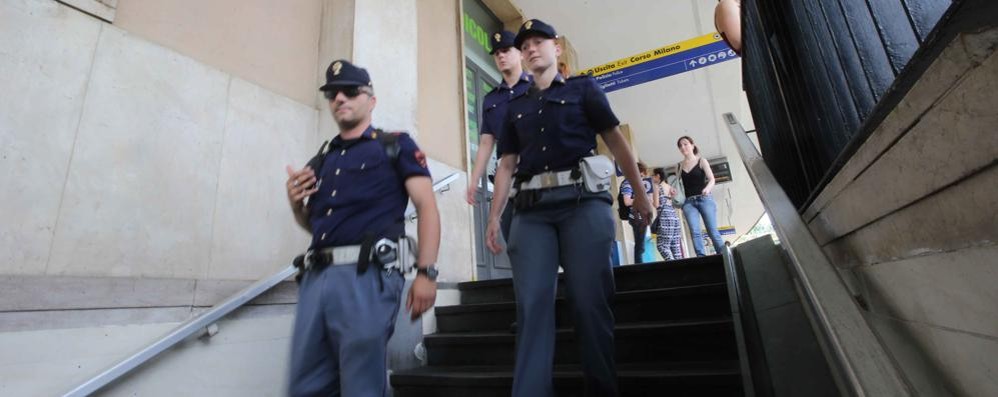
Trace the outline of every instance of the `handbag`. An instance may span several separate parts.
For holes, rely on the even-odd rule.
[[[685,201],[686,197],[684,187],[682,181],[681,175],[682,169],[681,163],[677,163],[676,169],[676,173],[675,178],[668,184],[675,190],[675,194],[672,197],[672,202],[675,207],[681,207]]]
[[[610,190],[610,178],[614,171],[614,167],[613,163],[607,156],[601,155],[584,157],[580,162],[580,169],[585,187],[588,192],[597,193]]]

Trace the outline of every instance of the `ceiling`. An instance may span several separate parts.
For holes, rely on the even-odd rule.
[[[608,93],[612,107],[621,122],[630,126],[634,145],[640,158],[653,167],[676,163],[681,157],[675,145],[679,136],[690,135],[707,158],[734,154],[723,151],[720,139],[728,134],[721,121],[721,114],[732,111],[747,129],[754,128],[741,89],[741,60],[734,60]],[[713,25],[713,9],[717,2],[712,0],[514,0],[526,19],[535,18],[552,24],[560,34],[566,37],[577,52],[580,70],[716,31]]]

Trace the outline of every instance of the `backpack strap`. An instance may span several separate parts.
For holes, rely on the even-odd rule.
[[[393,132],[387,133],[380,129],[376,129],[374,138],[381,144],[384,149],[387,156],[394,165],[397,165],[400,154],[401,146],[399,142],[399,138],[402,132]]]

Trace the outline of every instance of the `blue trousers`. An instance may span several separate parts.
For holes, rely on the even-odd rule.
[[[713,244],[716,253],[720,253],[725,241],[721,237],[716,224],[716,205],[713,199],[710,195],[695,195],[687,198],[682,207],[683,212],[689,228],[693,242],[694,250],[697,256],[704,256],[705,252],[703,240],[703,233],[701,232],[700,219],[702,216],[707,233]]]
[[[386,370],[387,344],[393,332],[404,283],[404,277],[397,272],[390,273],[373,266],[362,274],[358,274],[356,265],[331,266],[306,272],[299,286],[299,295],[292,339],[288,395],[293,396],[386,396],[388,391]]]
[[[555,300],[559,266],[564,269],[567,295],[570,304],[584,374],[587,395],[617,396],[617,384],[614,351],[614,318],[611,305],[615,291],[610,254],[615,232],[614,219],[610,203],[612,199],[608,193],[601,195],[579,192],[574,186],[547,190],[534,208],[516,211],[512,223],[511,238],[508,249],[513,269],[513,281],[516,297],[518,331],[512,396],[541,397],[554,395],[552,373],[555,345]]]

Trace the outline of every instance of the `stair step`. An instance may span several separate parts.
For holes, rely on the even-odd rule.
[[[727,360],[737,358],[737,354],[731,318],[726,317],[713,319],[620,324],[615,327],[616,359],[618,363],[705,360]],[[427,352],[429,365],[494,365],[513,364],[515,355],[515,334],[508,332],[476,332],[472,333],[439,333],[425,336],[424,342]],[[556,329],[555,364],[573,364],[579,362],[574,330],[570,328]]]
[[[665,288],[725,282],[725,275],[721,255],[682,259],[674,261],[622,266],[614,269],[615,284],[618,292]],[[461,303],[465,304],[511,302],[515,300],[511,278],[458,283],[458,287],[461,292]],[[564,296],[562,279],[565,274],[559,274],[558,296]]]
[[[621,395],[630,396],[656,395],[666,391],[673,395],[677,393],[708,393],[712,395],[742,395],[737,361],[715,361],[711,362],[660,362],[618,365],[618,382]],[[472,395],[476,397],[509,396],[513,381],[511,366],[430,366],[392,374],[391,383],[396,397],[438,396],[443,397]],[[578,365],[559,365],[554,367],[554,385],[559,396],[582,395],[583,375]]]
[[[615,294],[614,311],[617,324],[725,316],[730,314],[730,307],[724,282],[698,285],[623,292]],[[435,311],[438,330],[445,333],[484,331],[509,331],[516,317],[515,302],[490,303],[467,304],[437,307]],[[556,327],[569,327],[573,324],[567,300],[563,297],[556,300]]]

